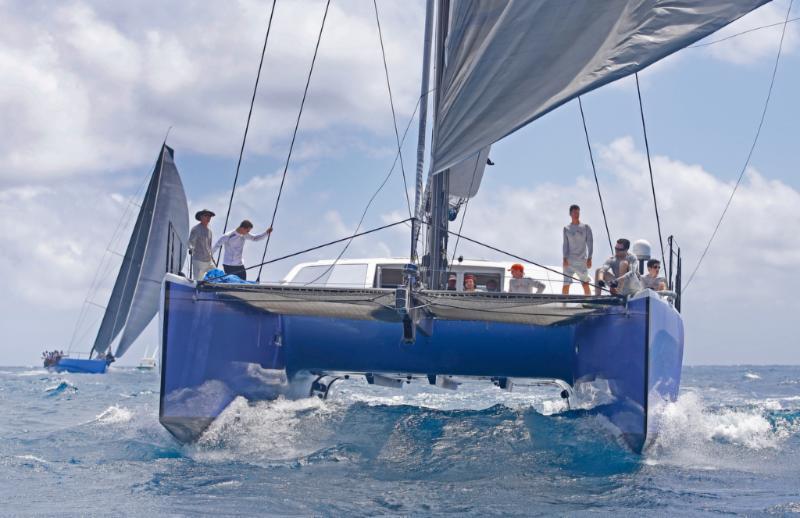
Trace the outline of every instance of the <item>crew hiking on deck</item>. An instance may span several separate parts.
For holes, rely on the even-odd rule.
[[[592,267],[593,239],[591,226],[580,222],[580,207],[574,204],[569,207],[569,214],[572,222],[563,228],[563,272],[565,276],[561,294],[567,295],[575,275],[580,280],[585,295],[590,295],[589,284],[591,280],[587,270]]]
[[[246,269],[243,264],[242,255],[245,241],[259,241],[265,239],[272,231],[271,227],[266,229],[263,233],[256,235],[249,234],[254,225],[248,220],[243,220],[237,228],[221,236],[217,242],[213,246],[212,253],[224,246],[223,267],[225,273],[235,275],[243,280],[247,280],[247,276]]]
[[[667,279],[659,275],[661,267],[660,261],[657,259],[650,259],[647,263],[647,274],[641,277],[642,286],[656,291],[667,290]]]
[[[602,290],[607,286],[611,294],[616,295],[626,295],[633,294],[640,290],[641,286],[636,269],[638,262],[637,257],[629,252],[630,246],[630,240],[623,238],[619,238],[614,246],[615,254],[605,261],[603,266],[596,271],[596,295],[600,295]]]

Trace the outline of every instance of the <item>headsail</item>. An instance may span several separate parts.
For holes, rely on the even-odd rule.
[[[161,280],[167,271],[174,272],[179,270],[189,230],[188,207],[182,183],[173,159],[175,153],[168,146],[163,145],[146,193],[105,313],[93,347],[94,353],[105,353],[114,340],[124,328],[116,353],[116,357],[122,356],[156,314],[158,309]]]
[[[450,167],[575,97],[633,73],[718,30],[770,0],[503,0],[463,0],[451,4],[445,54],[445,68],[441,76],[435,122],[436,140],[433,145],[433,171],[438,172]]]

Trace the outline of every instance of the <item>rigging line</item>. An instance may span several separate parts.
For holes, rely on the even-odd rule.
[[[277,0],[273,0],[263,45],[259,64],[248,113],[238,159],[232,188],[223,229],[223,235],[226,233],[232,206],[232,204],[238,181],[239,174],[248,133],[261,74],[266,50],[276,5]],[[219,263],[222,251],[221,247],[217,256],[217,263]]]
[[[783,28],[772,72],[768,90],[757,129],[745,161],[735,184],[724,208],[717,222],[713,232],[690,276],[683,288],[682,293],[688,288],[695,276],[708,252],[711,245],[732,202],[733,198],[748,167],[757,144],[765,119],[772,93],[778,68],[785,36],[787,24],[794,0],[790,0],[789,6],[787,10],[786,18],[787,22],[784,22]]]
[[[601,192],[592,149],[590,142],[586,121],[582,104],[581,98],[579,95],[578,101],[581,118],[589,155],[600,204],[609,245],[612,255],[614,252],[606,215],[604,204]]]
[[[286,255],[245,268],[247,270],[266,265],[307,253],[316,250],[335,244],[339,243],[358,237],[406,223],[412,219],[408,218],[403,220],[378,227],[354,235],[329,242],[290,254]]]
[[[481,153],[479,149],[476,156],[476,163],[474,168],[472,177],[468,192],[469,195],[472,191],[477,170],[480,164],[480,155]],[[452,257],[450,262],[448,266],[448,277],[451,271],[454,260],[455,261],[458,245],[461,238],[457,237],[454,247]],[[458,232],[460,234],[463,228],[464,223],[466,216],[470,198],[468,197],[464,207],[460,224]]]
[[[399,157],[402,157],[401,149],[416,114],[420,106],[421,100],[423,96],[420,96],[406,127],[400,145],[395,156],[393,163],[389,171],[378,188],[373,194],[369,200],[362,213],[359,221],[353,234],[358,232],[370,207],[377,196],[387,183],[394,171]],[[351,238],[338,255],[332,264],[323,272],[305,285],[313,284],[328,273],[338,263],[352,242]]]
[[[282,193],[283,188],[285,184],[286,177],[298,131],[314,68],[330,4],[330,0],[327,0],[316,44],[299,109],[298,114],[284,168],[270,224],[268,228],[273,228]],[[272,232],[268,233],[262,256],[262,261],[260,265],[256,281],[259,282],[266,255],[271,238]]]
[[[652,192],[659,239],[661,252],[661,263],[666,265],[665,256],[665,250],[663,242],[660,219],[658,209],[651,158],[645,122],[645,118],[643,110],[643,106],[639,82],[638,73],[635,73],[635,78],[642,125],[646,150],[648,167]]]
[[[401,151],[401,143],[398,130],[395,109],[394,110],[393,97],[390,82],[387,62],[386,58],[381,26],[378,13],[377,0],[373,0],[375,14],[384,69],[393,122],[393,128],[395,133],[403,181],[405,198],[406,198],[409,216],[411,218],[415,217],[411,210],[410,199],[408,193],[407,181],[405,172],[403,159]]]
[[[94,296],[99,288],[100,283],[104,282],[112,267],[110,260],[106,260],[107,255],[105,253],[96,269],[74,327],[72,335],[68,344],[68,352],[70,352],[76,341],[78,330],[85,321],[87,308],[86,307],[86,301]],[[127,201],[113,233],[106,246],[105,252],[109,252],[112,246],[119,237],[120,232],[127,224],[129,217],[133,210],[130,206],[134,205],[133,200],[138,199],[148,183],[149,179],[149,171],[154,170],[157,160],[147,171],[143,180],[134,193],[129,197]],[[165,137],[164,142],[165,142],[171,128],[170,126]]]
[[[777,26],[782,25],[800,20],[800,17],[795,17],[787,20],[783,22],[778,22],[753,28],[716,40],[709,42],[703,43],[699,43],[692,45],[686,48],[696,48],[708,46],[723,42],[738,36],[742,35],[763,29]]]
[[[495,247],[460,234],[449,230],[446,231],[450,234],[454,235],[474,244],[481,246],[519,260],[549,271],[566,278],[571,277],[561,271],[551,268],[526,258],[516,255],[512,253]],[[596,284],[590,283],[586,283],[596,288],[600,288]]]

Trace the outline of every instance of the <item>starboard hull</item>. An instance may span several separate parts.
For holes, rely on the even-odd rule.
[[[609,399],[595,409],[617,427],[629,448],[639,453],[657,434],[659,424],[653,413],[663,402],[676,400],[680,377],[683,347],[683,329],[680,315],[668,304],[647,292],[624,306],[610,307],[599,314],[557,325],[535,325],[467,320],[434,320],[428,333],[418,333],[412,343],[403,342],[402,323],[396,321],[343,318],[267,312],[238,301],[218,296],[212,291],[204,290],[200,298],[193,284],[168,277],[164,285],[161,321],[162,357],[160,421],[175,437],[184,442],[194,441],[236,396],[254,400],[309,397],[315,378],[324,373],[354,373],[420,376],[445,375],[485,378],[522,379],[557,379],[569,384],[577,394],[599,386],[608,392]]]

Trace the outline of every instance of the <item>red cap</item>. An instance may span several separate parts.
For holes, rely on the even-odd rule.
[[[470,279],[474,280],[475,278],[473,274],[465,274],[464,276],[464,280]]]
[[[522,264],[516,263],[514,264],[512,264],[508,271],[512,271],[517,270],[524,272],[524,267]]]

